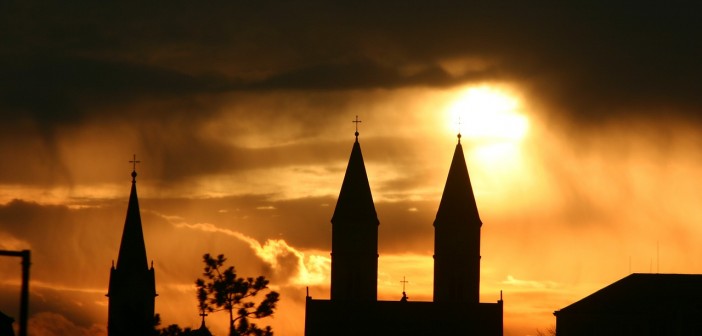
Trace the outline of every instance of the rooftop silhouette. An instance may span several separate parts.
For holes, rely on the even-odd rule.
[[[702,274],[657,274],[634,273],[623,278],[574,303],[554,312],[556,319],[556,331],[559,336],[604,335],[698,335],[702,327]]]

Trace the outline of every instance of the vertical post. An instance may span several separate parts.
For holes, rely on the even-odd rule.
[[[29,278],[30,256],[30,250],[14,251],[0,250],[0,256],[22,257],[22,282],[20,302],[20,321],[19,336],[27,336],[27,323],[28,317],[29,295]]]
[[[29,270],[31,262],[30,261],[30,251],[28,250],[21,251],[22,261],[22,281],[21,296],[20,317],[20,321],[19,336],[27,336],[28,305],[29,301]]]

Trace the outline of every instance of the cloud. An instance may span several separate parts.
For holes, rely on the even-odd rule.
[[[168,69],[162,69],[148,65],[83,58],[70,58],[44,55],[39,58],[5,59],[7,66],[0,68],[5,81],[13,84],[0,95],[0,107],[6,120],[15,121],[31,115],[43,130],[51,125],[74,124],[83,120],[90,113],[92,117],[96,117],[95,113],[101,113],[103,117],[112,117],[104,113],[111,110],[95,108],[102,106],[121,105],[127,102],[147,97],[158,100],[163,97],[176,97],[180,95],[219,90],[217,84],[211,83]],[[92,107],[91,111],[86,110],[86,105]]]
[[[268,239],[262,244],[256,240],[241,233],[232,230],[221,228],[209,223],[199,223],[193,224],[179,223],[174,225],[179,228],[185,228],[212,233],[219,233],[234,237],[239,240],[246,243],[264,263],[268,265],[273,273],[271,275],[273,280],[278,283],[282,281],[284,286],[287,283],[298,285],[317,285],[322,283],[328,281],[331,259],[328,257],[300,251],[290,246],[283,239]]]
[[[130,96],[154,99],[205,92],[263,90],[308,90],[394,88],[414,86],[438,87],[479,80],[517,80],[532,88],[532,94],[582,122],[598,122],[597,118],[619,113],[638,113],[621,109],[632,104],[648,109],[666,105],[683,114],[701,105],[695,85],[701,70],[697,62],[700,56],[695,33],[700,27],[699,19],[684,7],[670,6],[663,8],[646,3],[634,7],[600,3],[578,4],[567,3],[541,8],[515,1],[504,5],[443,2],[437,5],[401,4],[389,0],[372,6],[314,2],[308,6],[227,3],[193,6],[174,2],[167,8],[134,10],[131,4],[58,6],[38,3],[15,5],[4,12],[13,14],[3,35],[8,43],[1,72],[12,86],[0,100],[3,106],[25,106],[48,125],[83,118],[85,103],[118,104]],[[484,64],[467,72],[444,72],[447,60]]]
[[[445,129],[444,110],[462,86],[474,84],[506,86],[522,96],[531,127],[514,160],[484,162],[471,149],[483,144],[466,141],[465,148],[483,222],[483,281],[490,296],[501,286],[532,290],[505,294],[511,302],[540,302],[538,309],[506,310],[506,322],[528,323],[530,311],[548,312],[630,268],[649,270],[656,243],[660,240],[662,269],[687,272],[698,268],[698,223],[699,110],[702,104],[698,82],[702,72],[698,33],[702,28],[697,12],[684,6],[652,4],[561,3],[546,7],[518,1],[497,4],[447,1],[412,3],[389,1],[347,4],[338,2],[219,2],[203,4],[175,1],[165,7],[155,4],[26,1],[0,4],[0,87],[0,157],[0,240],[5,248],[31,248],[37,300],[78,326],[79,335],[106,316],[97,308],[93,318],[77,314],[74,293],[84,307],[107,302],[98,289],[107,286],[110,260],[115,259],[124,218],[132,154],[142,161],[137,169],[147,250],[157,269],[158,305],[165,318],[195,326],[199,322],[189,284],[200,274],[202,253],[226,254],[242,274],[272,274],[291,301],[285,322],[299,325],[303,284],[322,282],[329,265],[331,217],[353,138],[353,115],[361,116],[361,141],[380,222],[379,252],[389,266],[382,278],[393,299],[402,273],[425,263],[408,256],[432,254],[433,221],[455,139]],[[576,294],[566,297],[548,293],[549,286],[538,279],[549,279]],[[329,291],[322,285],[309,288],[315,297],[324,297]],[[48,317],[54,324],[65,325],[58,316]]]
[[[107,300],[105,296],[106,291],[101,291],[94,289],[76,287],[71,289],[49,283],[38,283],[30,278],[29,314],[30,334],[34,334],[31,324],[33,319],[45,313],[59,314],[63,320],[70,321],[70,324],[78,328],[91,328],[91,326],[106,323],[107,313]],[[13,281],[0,282],[0,309],[17,321],[19,317],[20,284]],[[81,286],[80,282],[75,282],[75,286]]]
[[[371,60],[356,60],[349,62],[330,64],[319,64],[312,67],[298,69],[276,75],[256,83],[243,87],[243,89],[267,90],[276,89],[309,90],[339,90],[372,89],[382,88],[387,89],[416,86],[442,87],[456,85],[461,83],[491,79],[496,79],[495,73],[489,71],[465,72],[458,76],[454,76],[447,72],[438,64],[425,65],[408,73],[401,68],[387,64],[379,64]]]
[[[553,289],[562,288],[562,285],[556,283],[551,281],[544,281],[524,280],[518,279],[511,275],[508,275],[506,279],[500,283],[502,284],[528,290],[531,289],[543,290],[546,289]]]
[[[62,315],[50,312],[44,312],[32,316],[28,322],[28,330],[29,334],[39,336],[63,336],[67,335],[86,336],[107,336],[106,326],[94,325],[88,327],[83,327],[75,325],[75,324]]]
[[[181,200],[182,204],[146,199],[141,199],[142,219],[148,256],[153,259],[157,272],[158,310],[165,320],[185,324],[193,316],[197,317],[193,282],[201,273],[200,258],[204,252],[222,253],[233,261],[240,276],[266,275],[272,281],[270,286],[286,294],[284,300],[291,305],[305,304],[302,286],[315,286],[328,282],[330,262],[326,253],[310,249],[304,250],[291,246],[285,239],[266,239],[261,243],[252,237],[235,230],[210,224],[184,225],[184,221],[207,214],[222,221],[222,216],[238,218],[248,212],[252,214],[278,211],[296,206],[284,203],[268,211],[255,210],[259,204],[277,204],[258,197],[246,198],[238,205],[247,209],[221,213],[219,209],[233,204],[229,198],[215,202],[205,200]],[[37,328],[48,335],[74,330],[77,335],[90,334],[92,324],[104,325],[107,316],[105,295],[108,282],[110,260],[116,258],[127,203],[125,199],[121,201],[103,201],[100,207],[83,207],[71,209],[64,205],[46,205],[18,200],[0,206],[0,220],[3,237],[25,237],[28,246],[19,246],[32,249],[30,313],[52,312],[61,316],[41,316]],[[2,263],[3,274],[10,276],[0,283],[3,292],[0,309],[10,314],[16,309],[20,271],[16,263]],[[251,232],[257,236],[267,236],[267,233]],[[206,207],[194,206],[191,202],[202,203]],[[247,224],[239,229],[252,230]],[[193,311],[181,308],[192,305]],[[162,215],[155,210],[163,211],[169,215]],[[310,201],[318,207],[320,201]],[[291,314],[284,321],[290,322]],[[254,227],[262,224],[253,222]]]
[[[29,243],[24,240],[18,238],[14,236],[4,232],[0,232],[0,250],[20,251],[21,250],[29,249],[30,246]]]

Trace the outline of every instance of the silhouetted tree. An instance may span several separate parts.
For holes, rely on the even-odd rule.
[[[155,314],[154,319],[154,331],[153,335],[158,336],[190,336],[192,331],[191,328],[182,329],[176,324],[172,324],[164,328],[157,328],[160,326],[161,322],[160,314]]]
[[[156,313],[154,316],[153,321],[153,329],[151,333],[150,334],[154,336],[158,336],[160,333],[160,329],[158,328],[161,324],[161,319],[160,314]]]
[[[255,278],[238,278],[233,266],[224,268],[226,258],[221,254],[215,258],[206,253],[203,257],[205,265],[203,274],[205,279],[197,278],[196,283],[199,303],[202,310],[213,312],[217,310],[223,310],[229,312],[229,336],[249,335],[258,336],[269,336],[273,335],[271,327],[261,328],[248,320],[272,316],[280,295],[268,288],[269,281],[262,276]],[[269,291],[258,305],[254,302],[254,298],[262,291]]]
[[[167,327],[160,330],[158,335],[161,336],[189,336],[193,335],[191,328],[188,328],[182,329],[176,324],[172,324]]]

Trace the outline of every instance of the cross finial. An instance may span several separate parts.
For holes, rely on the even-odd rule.
[[[461,133],[461,120],[459,115],[458,118],[458,122],[457,120],[458,128],[458,135],[457,133],[458,142],[460,145]]]
[[[134,184],[135,180],[136,176],[137,176],[136,171],[136,164],[141,162],[137,160],[136,161],[136,156],[134,153],[133,158],[133,160],[130,160],[129,163],[133,163],[133,171],[131,175],[133,179],[132,181]]]
[[[406,281],[404,276],[403,275],[403,279],[404,280],[400,281],[403,285],[402,297],[400,301],[403,302],[407,302],[408,300],[408,298],[406,294],[405,288],[405,284],[409,282],[407,281]]]
[[[205,317],[209,315],[206,313],[205,312],[204,308],[201,313],[198,315],[202,317],[202,326],[205,326]]]
[[[358,123],[361,123],[362,121],[358,119],[358,115],[357,114],[355,120],[351,121],[355,123],[355,134],[356,138],[357,138],[359,134],[358,129]]]

